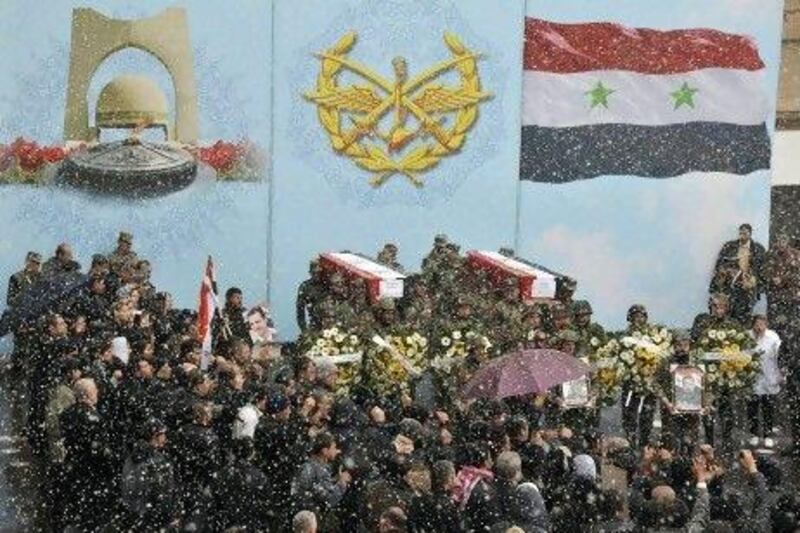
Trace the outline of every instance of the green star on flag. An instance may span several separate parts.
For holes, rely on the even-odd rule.
[[[673,106],[676,110],[684,104],[694,109],[694,100],[693,100],[695,93],[700,91],[696,88],[690,87],[685,81],[680,89],[673,92],[671,94],[675,101]]]
[[[598,81],[596,86],[591,90],[585,93],[591,97],[590,108],[594,108],[599,105],[608,108],[608,98],[615,90],[608,88],[603,85],[602,81]]]

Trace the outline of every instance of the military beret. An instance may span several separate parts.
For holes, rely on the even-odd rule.
[[[572,278],[568,277],[564,277],[560,279],[562,279],[562,283],[564,287],[571,290],[575,290],[577,287],[577,281]]]
[[[33,251],[29,251],[26,255],[26,261],[32,262],[41,263],[42,259],[41,254],[38,253]]]
[[[645,316],[649,315],[644,305],[640,304],[633,304],[629,309],[627,313],[627,320],[631,320],[634,315],[640,314]]]
[[[588,301],[584,300],[579,300],[574,302],[572,306],[572,310],[573,314],[577,315],[584,314],[592,314],[593,310],[591,305]]]
[[[691,341],[691,336],[688,330],[682,329],[678,329],[673,332],[673,342],[687,341]]]
[[[551,316],[554,318],[559,318],[568,317],[569,313],[567,309],[564,305],[560,304],[555,304],[551,309]]]
[[[437,244],[444,244],[448,243],[448,239],[447,235],[443,234],[439,234],[435,236],[434,241]]]
[[[498,251],[498,253],[504,256],[509,257],[513,257],[515,256],[515,252],[512,248],[506,247],[501,247]]]
[[[127,232],[120,232],[118,237],[118,241],[123,242],[130,244],[132,244],[133,240],[133,236],[131,233]]]
[[[384,246],[384,250],[390,251],[394,251],[394,252],[398,251],[398,248],[396,244],[392,243],[386,243]]]

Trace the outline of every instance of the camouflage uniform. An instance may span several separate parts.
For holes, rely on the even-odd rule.
[[[695,317],[691,332],[692,343],[696,343],[711,329],[740,329],[741,325],[728,316],[729,297],[724,294],[713,294],[709,300],[709,312],[700,314]],[[736,398],[721,396],[713,399],[713,412],[715,416],[706,416],[703,421],[705,429],[706,439],[713,446],[715,442],[715,421],[719,419],[722,434],[723,442],[728,443],[736,420],[736,412],[740,407]],[[713,308],[719,308],[722,315],[712,314]]]
[[[384,247],[378,254],[376,257],[376,261],[380,264],[400,273],[404,273],[405,271],[404,267],[397,261],[397,257],[398,249],[396,245],[392,243],[387,243]]]
[[[522,330],[520,339],[525,349],[538,349],[547,347],[550,341],[550,336],[545,329],[543,323],[543,316],[541,308],[537,305],[528,305],[523,311],[523,319]]]
[[[599,346],[605,344],[606,336],[604,328],[600,325],[591,321],[591,317],[593,310],[589,302],[585,300],[578,300],[572,306],[572,328],[578,335],[579,339],[576,346],[576,354],[580,357],[586,356],[593,351]],[[588,321],[583,324],[582,317],[588,317]],[[597,339],[593,345],[593,339]]]
[[[520,347],[523,328],[523,303],[519,300],[517,279],[509,278],[503,282],[502,299],[495,304],[490,320],[489,327],[493,333],[493,338],[500,352],[512,351]]]
[[[319,319],[315,308],[322,300],[324,293],[324,287],[320,279],[320,267],[318,261],[312,261],[309,268],[310,278],[302,282],[298,288],[296,300],[296,320],[301,332],[306,330],[310,326],[315,329],[319,329]]]
[[[622,392],[622,421],[626,436],[632,447],[641,447],[649,443],[658,402],[658,396],[652,392],[646,393],[638,392],[624,385]],[[630,307],[627,314],[628,327],[625,332],[626,336],[630,336],[637,332],[646,333],[652,327],[646,322],[648,315],[644,305],[636,304]],[[644,323],[637,322],[637,315],[644,316]]]
[[[550,402],[551,406],[547,418],[556,423],[570,428],[577,434],[595,431],[599,427],[600,415],[599,407],[595,406],[583,407],[577,407],[565,409],[561,406],[562,389],[559,385],[554,393],[559,399],[551,398]],[[578,334],[572,329],[565,329],[559,333],[555,340],[558,343],[556,348],[568,353],[576,348],[580,338]],[[568,348],[566,344],[570,344],[573,346]]]
[[[800,382],[800,320],[798,310],[800,306],[800,250],[792,246],[787,236],[781,235],[776,238],[775,245],[767,253],[764,269],[764,277],[768,294],[768,310],[770,326],[778,333],[783,342],[781,348],[781,365],[787,370],[786,383],[789,412],[793,413],[789,418],[793,436],[797,439],[800,435]],[[800,451],[800,447],[796,446],[796,451]]]
[[[127,252],[123,252],[119,247],[107,257],[111,271],[117,274],[125,267],[131,268],[135,268],[138,262],[138,256],[132,249]],[[120,232],[118,240],[119,243],[124,243],[132,246],[133,241],[133,237],[130,233],[124,232]]]
[[[668,359],[664,360],[656,375],[656,393],[662,401],[661,406],[662,432],[661,441],[662,445],[667,446],[681,454],[690,454],[699,441],[699,431],[701,418],[701,414],[681,413],[671,413],[665,404],[674,402],[674,390],[673,365],[687,365],[690,361],[688,352],[681,353],[675,352]],[[686,332],[681,331],[674,334],[673,339],[676,344],[681,340],[690,341],[690,335]]]

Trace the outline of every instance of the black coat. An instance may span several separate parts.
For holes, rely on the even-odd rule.
[[[69,522],[85,529],[91,529],[103,524],[108,519],[112,504],[115,499],[112,495],[113,467],[113,452],[109,444],[108,427],[96,410],[82,403],[75,403],[60,415],[59,422],[66,452],[64,467],[65,484],[69,489],[65,503],[65,513]]]
[[[431,495],[425,494],[412,499],[408,514],[409,530],[413,533],[458,533],[462,531],[459,521],[458,511],[449,495],[445,493],[440,493]]]
[[[236,460],[221,469],[214,487],[212,491],[215,497],[215,531],[221,531],[234,526],[244,527],[247,531],[264,529],[264,525],[269,523],[268,517],[269,480],[260,470],[248,461]]]
[[[165,453],[144,442],[140,442],[135,445],[131,454],[126,460],[122,472],[122,503],[131,517],[133,529],[149,530],[167,526],[180,513],[177,486],[173,464]]]

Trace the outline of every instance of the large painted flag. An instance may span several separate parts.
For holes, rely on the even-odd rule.
[[[523,105],[522,116],[521,179],[540,182],[561,183],[604,175],[627,175],[661,178],[692,172],[721,172],[741,175],[770,167],[770,140],[766,125],[769,109],[761,79],[765,66],[752,39],[711,29],[665,31],[629,28],[611,23],[560,24],[529,17],[525,31]]]
[[[217,296],[217,292],[214,265],[211,257],[209,255],[202,279],[199,294],[198,319],[198,338],[202,345],[201,350],[201,369],[206,370],[210,362],[212,350],[212,323],[215,313]]]

